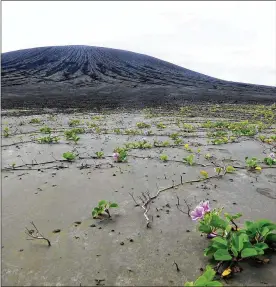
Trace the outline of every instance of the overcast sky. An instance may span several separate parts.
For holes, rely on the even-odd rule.
[[[122,49],[145,54],[162,59],[192,70],[222,79],[243,82],[276,86],[276,1],[227,1],[202,1],[189,2],[185,1],[145,1],[141,2],[121,1],[111,1],[87,2],[75,1],[4,1],[2,5],[2,52],[42,46],[61,45],[84,45],[99,46]]]

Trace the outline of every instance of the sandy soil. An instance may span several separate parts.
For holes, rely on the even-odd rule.
[[[181,210],[187,211],[184,199],[194,207],[200,200],[209,199],[212,207],[224,206],[227,213],[243,212],[240,222],[265,218],[276,221],[275,205],[276,199],[276,168],[263,168],[262,173],[246,171],[244,160],[245,156],[263,158],[272,146],[261,142],[256,137],[240,137],[233,143],[215,145],[208,143],[207,130],[201,127],[201,123],[207,120],[206,116],[185,117],[175,113],[162,113],[149,119],[140,111],[133,113],[103,113],[100,119],[91,119],[95,114],[87,112],[70,114],[52,113],[26,116],[23,111],[15,116],[11,113],[2,116],[2,127],[8,126],[11,134],[2,140],[2,285],[7,286],[50,286],[134,285],[147,286],[152,285],[183,286],[184,282],[196,279],[201,273],[200,268],[204,268],[209,261],[203,254],[203,250],[208,244],[208,240],[196,230],[196,223],[176,207],[178,195]],[[195,166],[189,166],[180,161],[189,154],[183,146],[155,147],[145,150],[137,149],[129,150],[128,163],[114,163],[112,157],[113,149],[127,142],[133,142],[145,138],[153,144],[153,139],[174,141],[167,135],[180,131],[181,138],[195,150],[202,149],[196,156]],[[214,175],[214,166],[203,156],[209,152],[217,163],[231,164],[238,167],[235,173],[199,182],[184,184],[161,193],[152,203],[148,213],[151,221],[151,228],[147,228],[142,208],[135,205],[130,193],[139,201],[142,192],[149,191],[152,196],[160,189],[179,183],[181,175],[184,181],[197,180],[201,169],[208,171],[210,176]],[[261,266],[245,263],[243,272],[228,280],[224,284],[244,286],[273,286],[276,281],[275,265],[276,259],[275,255],[268,255],[271,260],[270,264]],[[111,209],[112,218],[92,219],[91,210],[102,198],[119,203],[119,209]],[[84,127],[86,132],[80,135],[80,141],[76,145],[64,138],[63,133],[65,129],[69,129],[68,123],[69,119],[81,119],[80,127]],[[137,129],[136,122],[145,122],[151,124],[152,135],[118,135],[113,132],[113,128],[128,129]],[[43,124],[55,129],[53,134],[60,135],[61,141],[56,144],[39,144],[34,140],[42,135],[39,131]],[[44,240],[27,241],[24,226],[31,228],[30,221],[34,221],[38,229],[53,243],[50,248]],[[71,163],[62,160],[62,153],[74,149],[79,153],[79,158]],[[177,119],[197,127],[193,133],[181,130],[176,124]],[[86,121],[97,123],[102,130],[98,135],[95,129],[87,127]],[[94,158],[95,152],[103,149],[106,158],[100,159]],[[37,125],[28,123],[33,118],[38,118],[43,121]],[[162,162],[159,158],[161,153],[168,155],[168,162]],[[167,127],[161,130],[156,127],[157,122],[163,122]],[[234,114],[228,121],[239,120]],[[178,264],[180,270],[178,273],[174,262]],[[56,229],[61,229],[59,233],[52,233]],[[271,129],[264,133],[273,134]],[[208,115],[211,120],[219,120]]]

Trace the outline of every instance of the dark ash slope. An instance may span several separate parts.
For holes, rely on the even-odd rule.
[[[242,102],[257,102],[270,103],[276,100],[276,88],[272,87],[244,84],[224,81],[198,73],[149,56],[126,51],[99,47],[81,46],[58,46],[56,47],[46,47],[21,50],[2,54],[2,108],[31,107],[67,108],[72,107],[116,107],[120,106],[131,107],[136,107],[168,104],[169,105],[181,104],[187,101]]]

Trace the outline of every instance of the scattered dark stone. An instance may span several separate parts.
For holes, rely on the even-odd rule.
[[[167,202],[166,207],[170,208],[170,204],[168,203]]]
[[[170,253],[166,254],[169,256],[170,256]]]
[[[233,182],[234,180],[233,179],[229,179],[229,181]]]
[[[111,229],[111,232],[115,232],[114,228],[112,231]]]
[[[235,202],[233,202],[233,205],[237,205],[237,203]]]
[[[78,236],[73,237],[76,239],[77,239],[81,238]]]
[[[191,231],[187,229],[186,232],[190,232]]]
[[[98,254],[96,256],[98,257],[102,255]]]
[[[159,218],[161,216],[159,215],[155,216]]]
[[[102,229],[102,227],[97,228],[100,229]]]
[[[171,211],[167,210],[165,211],[168,213]]]
[[[213,199],[214,202],[217,202],[217,200]]]
[[[20,249],[19,252],[25,251],[24,250],[24,249]]]
[[[51,232],[55,233],[58,233],[62,230],[58,229],[56,229]]]
[[[132,239],[128,240],[131,242],[134,242],[134,240]]]
[[[113,191],[116,192],[118,192],[118,190]]]
[[[4,247],[5,246],[2,246],[2,250]]]
[[[52,185],[52,187],[56,187],[58,185]]]
[[[132,269],[128,268],[126,269],[130,272],[132,272]]]
[[[76,221],[73,223],[78,225],[82,223],[81,221]]]
[[[113,174],[113,176],[116,176],[116,174]]]
[[[203,272],[205,270],[203,268],[199,268],[201,269],[199,270]]]
[[[19,180],[22,180],[22,178],[19,178]]]
[[[33,193],[36,194],[38,194],[38,192]]]
[[[124,242],[121,242],[120,245],[124,245]]]

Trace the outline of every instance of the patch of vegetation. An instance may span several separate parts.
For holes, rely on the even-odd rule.
[[[200,172],[201,176],[205,179],[207,179],[209,176],[208,172],[204,170],[201,170]]]
[[[102,200],[100,201],[99,202],[97,207],[96,207],[92,210],[92,214],[93,218],[97,218],[104,213],[104,212],[108,214],[109,217],[111,217],[109,209],[118,207],[118,204],[114,202],[107,202],[106,200]]]
[[[255,157],[249,158],[250,157],[246,157],[245,160],[247,167],[250,170],[259,170],[260,172],[261,168],[259,165],[258,165],[260,161]]]
[[[112,131],[114,131],[114,133],[118,135],[121,134],[121,130],[118,128],[116,128]]]
[[[168,141],[160,141],[154,140],[154,144],[152,144],[156,147],[166,147],[170,145],[170,142]]]
[[[139,122],[135,124],[137,125],[136,126],[140,129],[146,128],[150,128],[151,126],[151,125],[144,122]]]
[[[168,156],[165,154],[161,154],[160,156],[160,160],[164,162],[167,162],[168,160]]]
[[[49,144],[54,143],[58,143],[60,139],[58,136],[55,136],[50,135],[46,136],[37,138],[38,143],[45,143]]]
[[[142,132],[140,130],[132,129],[126,129],[125,132],[125,134],[130,135],[140,135]]]
[[[184,163],[185,163],[191,166],[194,164],[194,154],[192,154],[184,158],[183,159]]]
[[[166,125],[161,122],[159,123],[157,123],[156,126],[158,129],[165,129],[166,127]]]
[[[264,135],[260,135],[259,138],[262,142],[266,143],[271,144],[275,142],[276,142],[276,135],[274,135],[268,136],[268,137]]]
[[[41,134],[42,133],[49,134],[53,131],[52,130],[50,127],[46,126],[42,127],[40,129]]]
[[[266,157],[264,159],[264,163],[270,166],[275,165],[276,165],[276,160],[275,153],[271,153]]]
[[[190,144],[185,144],[184,147],[185,150],[189,152],[193,152],[190,146],[188,145]]]
[[[37,124],[41,123],[41,119],[37,118],[32,118],[29,123],[33,124]]]
[[[74,161],[76,159],[77,155],[72,152],[67,152],[63,153],[63,158],[68,161]]]
[[[99,158],[100,159],[104,157],[104,152],[100,151],[96,152],[95,153],[98,159]]]
[[[3,136],[5,137],[9,137],[10,136],[10,132],[8,127],[5,127],[3,131]]]
[[[113,158],[114,161],[117,162],[126,162],[127,160],[127,150],[124,148],[123,148],[118,147],[114,149]]]
[[[80,120],[78,119],[73,119],[69,121],[68,124],[70,126],[75,126],[80,125]]]
[[[169,135],[170,138],[174,140],[178,139],[180,135],[179,133],[173,133]]]

